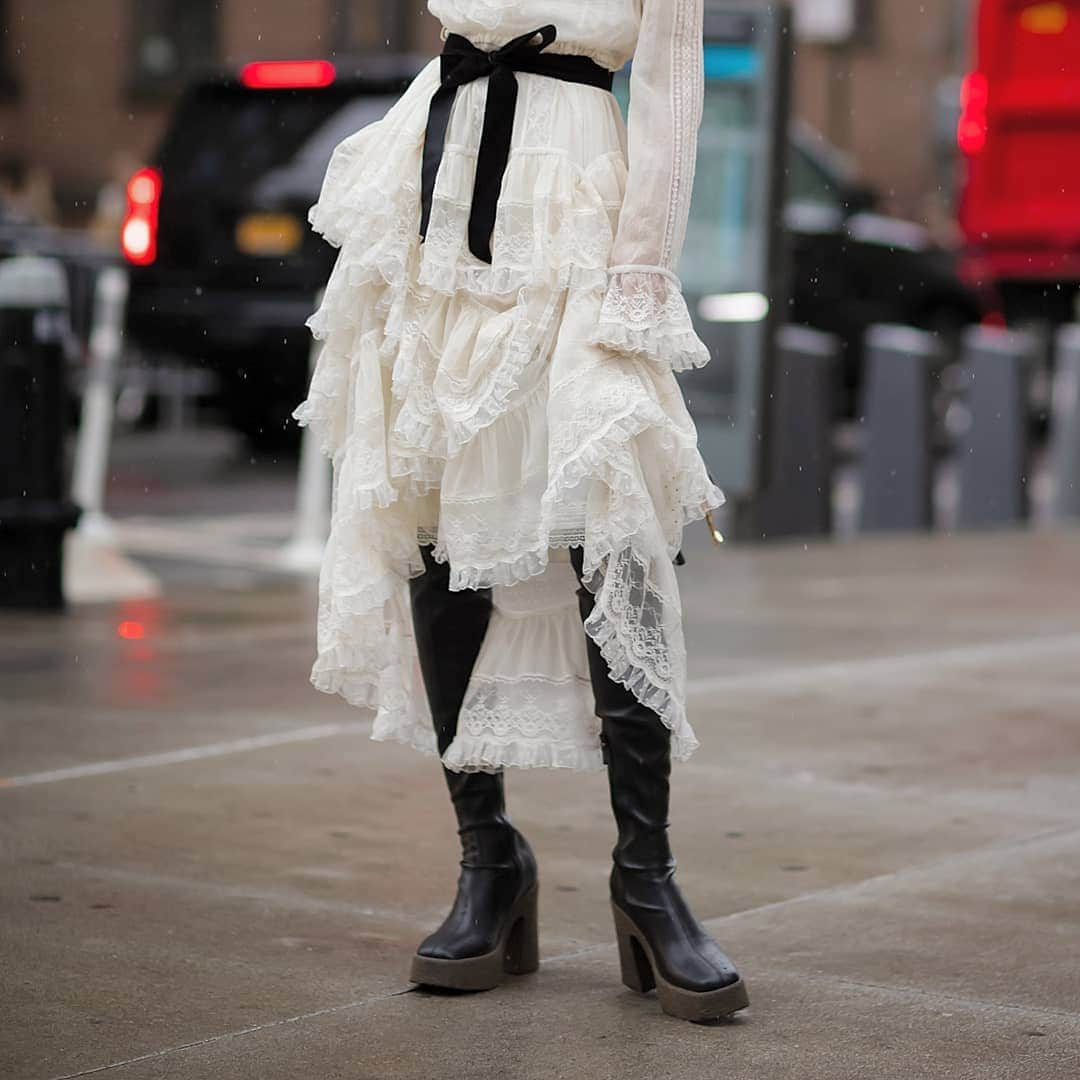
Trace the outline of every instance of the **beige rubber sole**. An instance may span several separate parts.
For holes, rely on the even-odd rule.
[[[732,985],[711,991],[697,992],[677,987],[666,980],[661,973],[650,945],[632,919],[612,901],[623,985],[639,993],[646,993],[655,987],[661,1008],[667,1014],[692,1022],[706,1022],[728,1016],[748,1007],[749,999],[745,983],[741,978]]]
[[[511,910],[497,945],[491,952],[480,956],[457,960],[438,959],[414,954],[409,981],[422,985],[466,991],[481,991],[496,988],[511,974],[530,974],[539,968],[538,931],[538,888],[535,884],[532,889],[519,898]]]

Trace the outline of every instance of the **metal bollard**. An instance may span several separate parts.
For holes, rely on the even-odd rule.
[[[1006,525],[1026,520],[1029,508],[1029,461],[1027,427],[1027,383],[1037,342],[1025,334],[986,327],[972,327],[964,335],[963,355],[969,381],[968,402],[972,423],[959,442],[959,483],[958,525],[963,529]]]
[[[0,409],[5,410],[0,427],[0,605],[22,608],[55,609],[63,607],[63,536],[78,520],[78,508],[64,497],[64,437],[66,413],[67,349],[70,336],[68,281],[63,267],[58,260],[18,256],[0,264]]]
[[[88,380],[84,389],[74,461],[72,490],[74,499],[84,512],[77,531],[83,536],[94,539],[107,539],[113,531],[104,510],[109,454],[112,437],[116,376],[123,348],[123,329],[129,282],[127,272],[117,267],[107,267],[99,273],[95,287],[93,319],[89,342]]]
[[[829,535],[832,527],[832,410],[835,374],[840,345],[835,337],[802,326],[785,326],[779,332],[774,388],[770,403],[768,457],[765,488],[754,498],[749,509],[753,539]]]
[[[1054,480],[1054,494],[1052,506],[1052,515],[1056,521],[1080,517],[1080,325],[1070,325],[1061,328],[1057,336],[1050,450],[1050,458]]]
[[[297,496],[293,534],[280,553],[280,563],[287,568],[306,573],[319,573],[328,534],[331,496],[331,466],[324,456],[311,429],[306,427],[302,434],[298,475]],[[313,340],[310,351],[309,372],[314,373],[322,347],[320,342]],[[321,306],[322,296],[320,292],[315,307]]]
[[[881,325],[870,328],[867,335],[862,417],[866,431],[861,468],[861,502],[859,526],[862,531],[894,531],[932,528],[933,522],[933,440],[932,393],[944,359],[937,339],[928,333],[904,326]]]

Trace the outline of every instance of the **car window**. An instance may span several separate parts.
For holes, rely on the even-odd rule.
[[[297,162],[308,182],[302,196],[317,194],[321,173],[337,140],[384,112],[391,98],[373,107],[371,97],[360,99],[339,89],[303,91],[252,91],[236,87],[206,86],[193,93],[179,108],[161,152],[161,164],[171,189],[182,188],[214,191],[218,197],[241,197],[272,171]]]
[[[314,197],[318,191],[334,150],[341,141],[382,118],[397,98],[391,95],[361,97],[347,103],[316,128],[303,142],[288,161],[266,173],[258,182],[255,189],[256,198],[267,201]]]

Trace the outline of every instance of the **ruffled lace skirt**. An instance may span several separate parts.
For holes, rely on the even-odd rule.
[[[421,158],[428,103],[438,81],[437,63],[430,65],[386,117],[338,146],[310,221],[340,251],[321,306],[308,324],[324,345],[306,401],[295,415],[314,431],[335,466],[332,525],[320,581],[315,687],[377,711],[373,736],[437,752],[411,627],[408,580],[422,571],[419,544],[433,544],[436,558],[450,563],[452,590],[494,587],[494,613],[445,765],[460,771],[520,766],[597,767],[601,758],[574,578],[566,548],[583,546],[586,580],[598,600],[585,630],[599,645],[612,673],[672,728],[674,757],[685,758],[697,744],[685,714],[685,650],[674,564],[684,524],[723,502],[698,455],[695,430],[671,370],[686,353],[689,322],[657,337],[659,312],[631,312],[606,346],[595,334],[608,293],[608,260],[626,181],[625,129],[615,100],[605,91],[522,74],[512,153],[501,194],[490,266],[468,252],[467,225],[486,90],[483,79],[458,91],[425,243],[418,236]]]

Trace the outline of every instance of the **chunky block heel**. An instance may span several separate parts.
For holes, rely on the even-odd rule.
[[[624,985],[638,993],[646,993],[656,986],[651,965],[636,934],[636,929],[631,922],[618,908],[613,906],[622,981]]]
[[[695,991],[676,986],[666,979],[657,965],[655,954],[645,935],[626,912],[613,902],[612,906],[619,952],[623,984],[641,994],[655,988],[661,1008],[666,1014],[693,1022],[705,1022],[731,1015],[749,1006],[749,998],[745,984],[741,977],[732,984],[714,990]]]
[[[535,972],[539,966],[538,919],[538,888],[535,884],[530,891],[522,898],[520,912],[513,922],[507,942],[504,964],[504,971],[509,974],[523,975]]]

